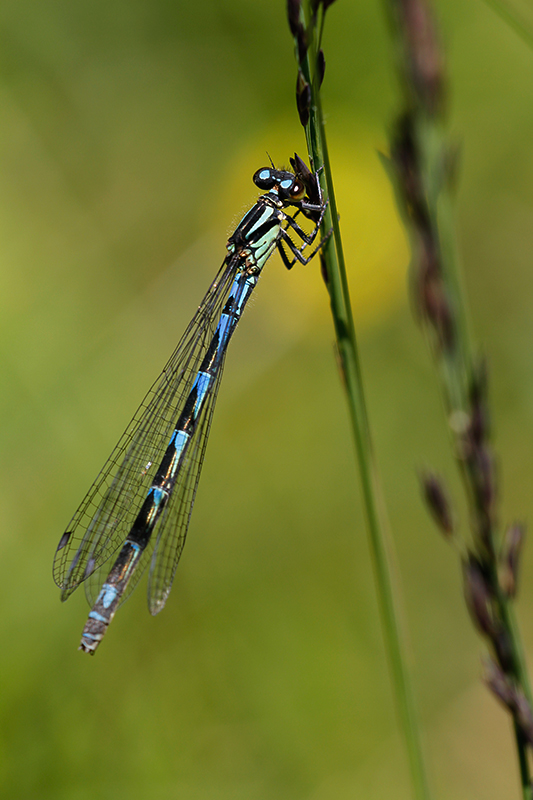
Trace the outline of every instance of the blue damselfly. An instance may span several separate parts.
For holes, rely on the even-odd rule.
[[[80,649],[93,655],[118,607],[133,590],[149,561],[148,600],[150,613],[157,614],[165,605],[186,537],[228,344],[269,256],[277,249],[289,270],[297,261],[305,265],[322,246],[324,239],[307,258],[304,250],[315,241],[326,209],[317,179],[297,155],[290,161],[294,172],[267,167],[257,171],[252,179],[258,188],[266,191],[248,211],[228,240],[226,258],[165,368],[144,399],[134,417],[69,524],[58,545],[54,562],[54,578],[61,590],[61,600],[66,600],[82,581],[92,609],[82,634]],[[300,212],[315,224],[308,235],[294,219]],[[118,550],[118,555],[104,581],[107,560]],[[303,242],[298,247],[289,236],[289,229]],[[292,216],[285,211],[290,205],[298,209]]]

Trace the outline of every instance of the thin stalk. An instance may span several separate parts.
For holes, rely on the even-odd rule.
[[[512,604],[516,589],[517,566],[523,537],[521,526],[512,526],[502,538],[497,513],[498,485],[488,421],[488,399],[485,364],[476,356],[467,319],[467,305],[458,266],[450,196],[454,175],[454,155],[445,135],[445,91],[444,60],[439,45],[428,0],[387,0],[394,42],[399,55],[398,68],[404,102],[391,143],[391,173],[397,197],[409,234],[413,253],[412,276],[416,309],[429,337],[432,352],[440,377],[454,451],[468,502],[472,529],[471,544],[462,548],[465,593],[472,618],[492,652],[485,682],[512,715],[523,799],[532,800],[531,776],[527,752],[533,745],[533,711],[527,667]],[[447,506],[446,493],[435,475],[425,479],[425,497],[443,532],[448,536],[454,533],[448,522],[454,516]],[[504,567],[507,572],[507,586],[502,583],[500,575]]]
[[[517,11],[510,6],[510,4],[501,0],[485,0],[486,4],[492,7],[495,12],[510,28],[514,30],[517,35],[526,43],[529,48],[533,48],[533,35],[531,29],[531,25],[519,15]]]
[[[385,644],[389,661],[400,724],[407,750],[414,795],[419,800],[430,800],[430,794],[422,751],[421,737],[414,703],[403,638],[399,600],[394,588],[386,516],[373,450],[350,299],[336,202],[321,105],[319,67],[319,44],[324,22],[324,12],[320,19],[320,34],[317,35],[316,17],[311,14],[308,6],[305,17],[299,7],[298,27],[293,17],[292,29],[295,36],[300,73],[299,86],[302,94],[309,93],[308,119],[305,129],[310,161],[315,172],[319,172],[322,187],[329,204],[323,223],[323,233],[333,230],[333,236],[324,247],[323,262],[338,350],[346,393],[359,471]],[[305,36],[308,46],[304,48],[297,35]],[[305,19],[311,21],[305,28]]]

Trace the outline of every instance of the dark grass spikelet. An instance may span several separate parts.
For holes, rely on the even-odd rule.
[[[453,534],[454,530],[454,518],[448,493],[441,478],[434,473],[426,472],[421,474],[420,479],[422,486],[425,501],[432,515],[434,520],[441,531],[447,538]]]
[[[304,127],[308,124],[311,104],[311,88],[309,84],[305,79],[303,73],[300,69],[297,76],[296,93],[296,98],[297,108],[301,125]]]
[[[324,79],[326,66],[324,51],[320,49],[317,56],[317,68],[319,88],[322,84]]]
[[[488,405],[488,377],[486,359],[482,358],[477,361],[472,370],[469,391],[469,397],[471,409],[471,421],[470,428],[472,437],[477,444],[481,444],[488,436],[490,432],[490,423]]]
[[[514,666],[513,659],[512,645],[508,631],[502,621],[497,595],[497,589],[494,585],[491,568],[482,563],[473,553],[469,553],[468,558],[463,561],[463,574],[465,598],[470,615],[476,627],[486,640],[500,668],[505,674],[512,675]]]
[[[514,688],[509,679],[497,664],[490,658],[484,659],[484,668],[483,681],[493,693],[507,708],[511,709],[514,702]]]
[[[483,358],[472,364],[470,383],[468,389],[468,423],[459,439],[458,454],[464,465],[468,476],[475,513],[474,533],[479,551],[488,555],[493,560],[495,556],[495,548],[494,541],[496,522],[497,479],[494,456],[489,438],[490,434],[486,364]]]
[[[479,631],[491,641],[496,639],[498,632],[498,627],[494,607],[494,597],[489,576],[481,563],[474,554],[470,553],[468,558],[463,562],[463,574],[465,598],[472,619]]]
[[[287,12],[290,31],[294,37],[298,53],[298,60],[300,63],[305,59],[308,48],[308,39],[306,30],[302,20],[302,5],[301,0],[287,0]]]
[[[303,28],[301,21],[301,0],[287,0],[287,12],[289,27],[291,32],[295,39],[299,36]]]
[[[500,580],[503,590],[508,598],[514,598],[517,593],[519,569],[526,531],[525,525],[520,523],[515,523],[507,529],[505,534],[500,558],[501,568],[501,575]]]
[[[521,731],[530,746],[533,746],[533,712],[530,704],[524,694],[504,672],[491,660],[487,660],[485,664],[485,673],[483,677],[484,682],[497,699],[505,706],[517,721]]]

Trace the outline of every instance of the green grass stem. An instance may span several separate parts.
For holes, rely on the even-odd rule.
[[[320,14],[319,26],[307,6],[304,19],[310,21],[307,27],[303,17],[299,18],[305,27],[308,45],[304,57],[299,58],[299,67],[305,82],[310,89],[309,117],[305,129],[309,155],[313,170],[319,172],[322,187],[329,204],[323,223],[323,233],[333,230],[332,236],[325,246],[322,255],[344,385],[346,392],[360,478],[384,638],[389,661],[400,724],[407,751],[414,796],[419,800],[427,800],[431,797],[424,762],[420,732],[407,664],[400,602],[393,577],[390,540],[384,504],[374,456],[350,299],[336,202],[321,104],[317,62],[325,13]],[[296,41],[296,54],[303,52]]]
[[[467,304],[460,273],[453,221],[451,191],[455,181],[455,154],[447,139],[445,124],[445,77],[444,62],[428,0],[388,0],[387,5],[395,49],[398,55],[397,69],[403,94],[403,104],[392,139],[390,169],[398,201],[410,238],[413,257],[411,270],[415,305],[429,338],[432,352],[439,373],[453,447],[467,498],[472,531],[470,544],[464,548],[463,567],[465,590],[473,620],[489,645],[493,674],[487,684],[512,714],[523,799],[532,800],[531,774],[528,762],[528,749],[533,745],[533,709],[528,674],[511,598],[500,580],[499,572],[504,548],[497,511],[498,480],[490,436],[485,368],[474,347],[468,322]]]

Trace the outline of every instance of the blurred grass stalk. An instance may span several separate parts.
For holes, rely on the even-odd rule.
[[[494,11],[526,44],[530,49],[533,48],[533,35],[531,30],[531,26],[525,18],[508,2],[500,0],[485,0],[486,4],[490,6]]]
[[[323,236],[332,228],[333,234],[321,252],[322,271],[329,294],[342,376],[346,390],[361,482],[380,610],[401,727],[408,755],[414,796],[420,800],[429,800],[430,796],[422,752],[421,739],[408,670],[400,621],[400,602],[394,588],[386,516],[373,451],[345,267],[344,258],[321,105],[320,90],[325,68],[324,56],[320,46],[326,10],[334,0],[288,0],[289,25],[294,38],[298,65],[297,104],[301,122],[305,130],[310,162],[314,172],[318,172],[324,196],[329,202],[322,228]]]
[[[444,60],[427,0],[386,0],[397,57],[397,67],[403,94],[403,106],[392,136],[390,161],[387,165],[410,239],[412,252],[411,279],[415,310],[429,336],[432,353],[439,372],[453,446],[467,497],[471,524],[471,544],[467,546],[455,537],[455,517],[442,482],[434,473],[422,477],[426,502],[443,533],[457,545],[462,559],[465,594],[472,620],[488,644],[491,655],[486,667],[485,682],[512,715],[524,799],[533,797],[527,751],[533,746],[533,717],[527,668],[512,606],[516,590],[519,558],[525,530],[519,523],[511,526],[502,538],[497,524],[497,480],[489,429],[486,364],[475,355],[469,334],[465,301],[458,269],[451,208],[456,156],[445,135],[445,87]]]

